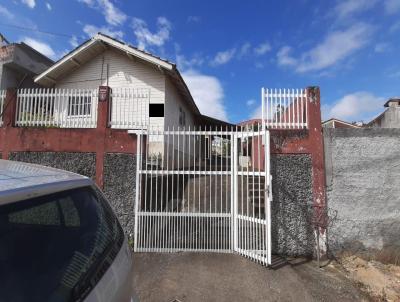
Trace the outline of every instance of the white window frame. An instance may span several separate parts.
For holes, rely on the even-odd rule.
[[[86,117],[91,116],[92,110],[92,96],[88,95],[90,96],[84,95],[86,96],[69,96],[68,98],[67,111],[67,116],[70,117]],[[73,103],[71,105],[71,102],[75,102]],[[86,112],[85,108],[87,108]]]

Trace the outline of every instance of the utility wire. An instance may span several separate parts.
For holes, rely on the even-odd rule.
[[[17,25],[0,23],[0,26],[17,29],[27,31],[39,33],[55,36],[58,36],[71,38],[76,37],[78,40],[79,38],[77,37],[69,34],[50,32],[32,28],[25,27]]]

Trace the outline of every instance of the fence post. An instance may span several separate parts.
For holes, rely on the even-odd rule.
[[[109,123],[109,118],[110,96],[110,87],[105,86],[101,86],[99,87],[98,98],[98,106],[97,125],[97,129],[104,129],[108,127]]]
[[[15,125],[16,115],[17,95],[17,90],[15,89],[7,89],[3,109],[3,127],[14,127]]]
[[[98,93],[98,109],[97,116],[96,139],[96,183],[102,190],[104,186],[104,167],[105,145],[105,139],[107,130],[109,123],[110,92],[110,87],[104,86],[100,86]]]
[[[318,241],[316,244],[316,250],[319,250],[324,256],[326,253],[326,225],[324,224],[327,206],[326,201],[325,175],[324,158],[323,138],[321,120],[320,91],[319,87],[307,87],[307,99],[308,105],[307,110],[309,135],[312,153],[312,176],[313,180],[312,184],[313,190],[313,223]]]
[[[8,159],[10,150],[9,149],[9,142],[15,140],[15,137],[12,137],[12,133],[10,132],[15,125],[16,116],[17,96],[17,89],[7,89],[3,107],[3,123],[0,135],[0,147],[2,159]]]

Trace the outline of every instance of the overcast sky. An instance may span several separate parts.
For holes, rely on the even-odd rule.
[[[261,87],[274,88],[303,88],[307,86],[321,86],[324,118],[335,117],[350,121],[369,120],[383,109],[383,103],[389,97],[400,95],[400,60],[399,56],[400,26],[400,0],[363,0],[329,1],[302,0],[296,1],[237,1],[231,0],[207,1],[173,1],[71,0],[65,1],[57,0],[1,0],[0,5],[0,32],[13,42],[23,41],[55,60],[99,31],[139,47],[176,63],[188,85],[202,113],[235,122],[257,116],[259,111]],[[38,31],[57,33],[52,35]]]

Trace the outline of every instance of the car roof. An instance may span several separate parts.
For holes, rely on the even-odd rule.
[[[92,185],[93,183],[89,178],[81,175],[66,171],[34,164],[10,161],[6,160],[0,160],[0,205],[8,203],[35,197],[84,186]]]

